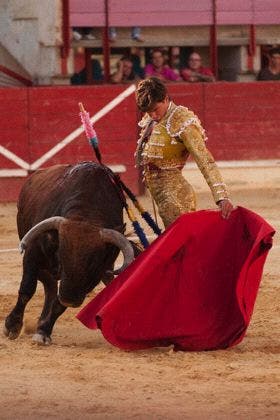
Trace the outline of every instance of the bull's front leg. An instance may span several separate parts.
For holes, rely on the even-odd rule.
[[[34,294],[36,290],[37,284],[38,269],[37,262],[37,256],[32,248],[25,252],[23,260],[23,275],[18,294],[18,299],[16,304],[14,308],[11,312],[7,317],[5,321],[4,330],[4,334],[10,339],[16,339],[19,335],[22,328],[23,323],[23,319],[25,308],[27,304]]]
[[[47,270],[40,270],[39,275],[39,279],[42,283],[44,288],[45,297],[42,312],[38,321],[36,334],[34,334],[32,340],[37,343],[47,345],[51,343],[50,336],[44,333],[40,332],[40,327],[45,323],[48,316],[52,309],[52,305],[56,298],[58,289],[57,281],[54,275],[53,275]]]
[[[33,337],[33,341],[39,344],[46,345],[51,344],[51,336],[54,324],[60,315],[66,310],[65,306],[61,304],[56,296],[52,302],[51,306],[49,311],[44,318],[41,315],[38,325],[37,331]]]

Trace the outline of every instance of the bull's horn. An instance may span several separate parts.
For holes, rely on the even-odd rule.
[[[59,216],[54,216],[56,217],[51,217],[40,222],[34,226],[25,234],[20,243],[19,248],[20,252],[23,253],[27,246],[33,239],[41,233],[42,233],[48,230],[54,229],[58,229],[61,222],[67,220],[63,217]]]
[[[107,229],[103,228],[105,229],[100,229],[100,235],[104,242],[110,243],[116,245],[121,251],[123,253],[124,259],[123,265],[117,270],[113,271],[114,274],[118,274],[121,272],[133,261],[134,257],[134,253],[133,248],[130,242],[126,239],[124,235],[117,231],[112,229]]]

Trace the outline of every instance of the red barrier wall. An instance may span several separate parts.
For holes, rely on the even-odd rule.
[[[169,84],[169,92],[175,102],[189,107],[198,114],[208,134],[208,146],[217,160],[280,159],[280,148],[278,128],[280,117],[280,83],[274,82],[249,83]],[[28,163],[33,163],[73,131],[80,126],[78,102],[83,102],[86,109],[93,115],[127,88],[127,86],[98,85],[100,86],[80,87],[9,88],[0,89],[0,123],[1,145]],[[138,117],[133,93],[98,121],[95,126],[100,142],[104,163],[109,164],[124,164],[128,170],[121,176],[137,194],[139,191],[138,173],[134,167],[134,152],[138,132],[137,123]],[[94,159],[92,150],[82,134],[45,163],[43,167],[58,163],[76,162]],[[3,178],[3,172],[0,181],[0,201],[16,200],[24,178]],[[0,169],[19,169],[15,163],[0,154]]]

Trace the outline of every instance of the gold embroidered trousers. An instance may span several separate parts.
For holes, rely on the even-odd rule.
[[[158,170],[153,171],[145,170],[145,181],[158,207],[159,214],[163,221],[165,227],[169,226],[176,218],[186,212],[195,211],[196,207],[196,198],[192,187],[184,178],[180,169],[170,169],[166,170]]]

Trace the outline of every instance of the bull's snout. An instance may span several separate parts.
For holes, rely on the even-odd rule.
[[[72,281],[69,281],[69,278],[62,278],[60,282],[58,293],[58,299],[61,304],[66,307],[73,307],[73,308],[81,306],[84,300],[86,295],[82,289],[82,287],[78,285],[77,287],[73,287],[72,283],[74,283],[73,279],[70,278]]]
[[[83,298],[77,299],[68,299],[62,298],[62,297],[58,295],[59,302],[64,306],[67,307],[73,307],[73,308],[81,306],[81,303],[82,305],[84,299]]]

